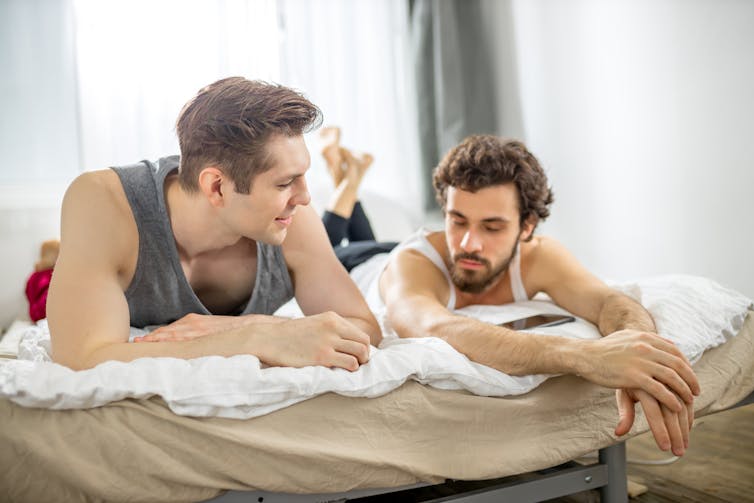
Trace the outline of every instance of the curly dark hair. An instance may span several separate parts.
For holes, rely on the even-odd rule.
[[[454,187],[465,191],[474,192],[487,187],[512,182],[516,185],[519,196],[520,225],[534,215],[539,222],[545,220],[550,214],[548,207],[554,200],[546,175],[538,161],[526,148],[522,142],[489,135],[474,135],[468,137],[446,154],[434,171],[433,180],[437,200],[444,211],[446,206],[448,187]]]
[[[237,192],[248,194],[253,177],[273,167],[266,148],[267,140],[274,134],[295,136],[316,128],[321,124],[322,116],[320,109],[298,92],[284,86],[246,79],[242,77],[229,77],[213,83],[203,88],[182,109],[177,120],[176,127],[181,154],[179,180],[181,187],[190,192],[198,191],[198,176],[202,169],[210,164],[216,164],[233,180]]]

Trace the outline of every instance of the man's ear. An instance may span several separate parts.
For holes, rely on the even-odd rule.
[[[198,179],[199,189],[205,196],[211,205],[215,207],[222,207],[225,202],[225,193],[228,189],[228,183],[229,181],[222,170],[215,166],[207,166],[200,171]]]
[[[525,242],[530,240],[532,236],[534,230],[538,222],[538,217],[535,215],[531,215],[523,222],[521,230],[520,240]]]

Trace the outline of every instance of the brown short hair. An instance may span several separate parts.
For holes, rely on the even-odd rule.
[[[444,210],[446,206],[448,187],[453,187],[466,191],[474,192],[487,187],[511,182],[515,183],[519,196],[520,225],[533,216],[540,220],[545,220],[549,215],[548,207],[553,201],[553,195],[544,172],[538,161],[520,141],[505,139],[490,135],[475,135],[466,138],[446,154],[434,171],[433,180],[437,201]]]
[[[190,192],[198,191],[198,177],[201,170],[209,164],[217,164],[233,180],[237,192],[248,194],[254,177],[272,167],[266,149],[267,140],[274,134],[295,136],[316,128],[321,124],[321,111],[300,93],[280,85],[248,80],[242,77],[229,77],[213,83],[203,88],[182,109],[175,124],[181,153],[179,180],[181,187]]]

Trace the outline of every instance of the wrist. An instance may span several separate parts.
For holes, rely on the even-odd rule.
[[[269,325],[265,324],[255,323],[253,329],[248,329],[248,326],[238,328],[244,340],[244,353],[256,356],[262,363],[269,364],[275,360],[274,348],[270,341]]]
[[[565,339],[558,347],[560,373],[582,376],[588,375],[589,371],[589,363],[591,359],[590,353],[591,347],[591,341],[569,339]]]

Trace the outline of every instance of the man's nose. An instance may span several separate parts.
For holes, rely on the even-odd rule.
[[[461,243],[461,247],[465,253],[469,253],[478,252],[482,250],[482,246],[481,241],[476,233],[475,233],[470,229],[465,233]]]
[[[310,204],[311,198],[306,181],[303,177],[299,178],[300,184],[297,191],[291,199],[291,206],[300,205],[304,206]]]

